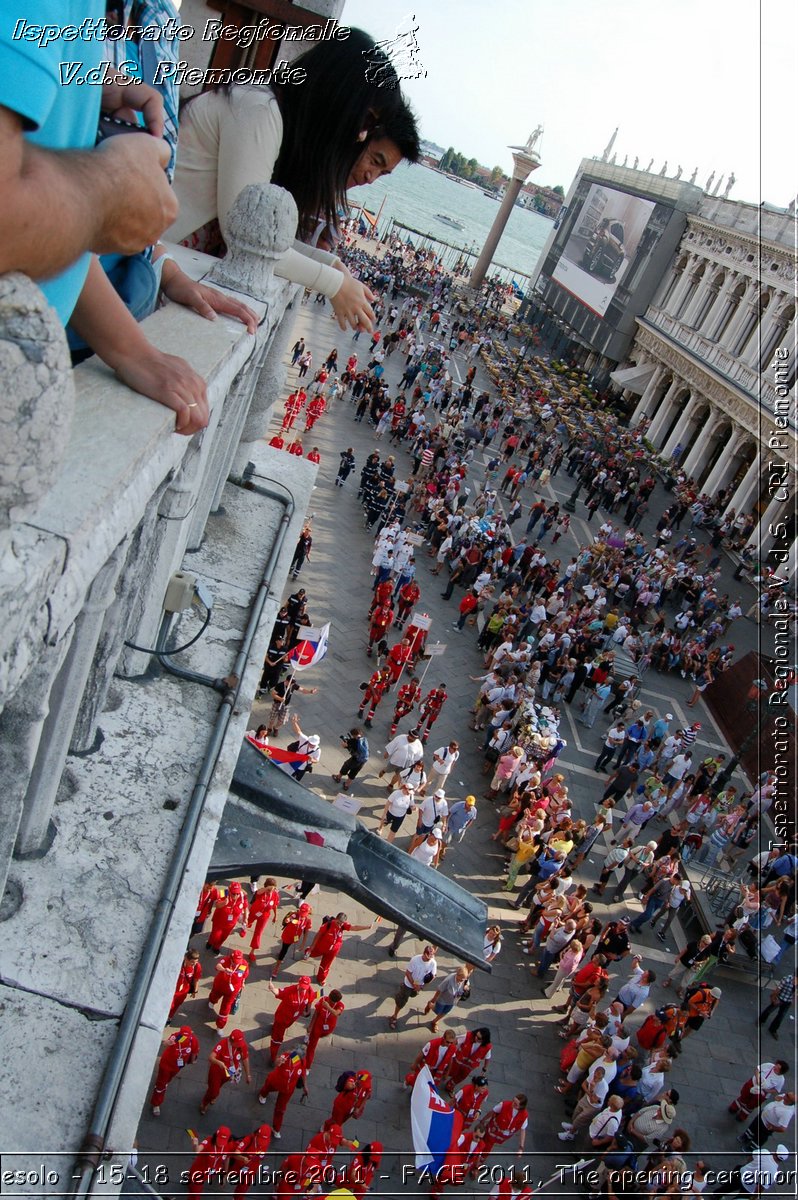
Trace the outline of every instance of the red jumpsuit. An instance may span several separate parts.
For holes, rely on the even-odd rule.
[[[484,1145],[482,1139],[473,1131],[466,1131],[459,1134],[447,1156],[445,1164],[441,1167],[431,1188],[431,1196],[436,1197],[440,1196],[445,1186],[465,1186],[469,1172],[475,1171],[484,1154]]]
[[[411,646],[409,641],[403,639],[402,641],[393,646],[390,650],[385,664],[391,673],[391,684],[393,685],[397,683],[406,665],[411,657]]]
[[[426,722],[426,727],[422,735],[422,743],[427,741],[432,727],[437,719],[448,697],[443,687],[438,687],[431,690],[421,703],[419,715],[419,728]]]
[[[171,1022],[175,1014],[189,995],[196,996],[198,985],[201,979],[202,969],[199,960],[191,960],[186,957],[182,963],[169,1013],[168,1021]]]
[[[369,632],[367,655],[371,656],[374,644],[384,639],[393,621],[394,613],[393,607],[389,604],[379,604],[371,614],[371,622]]]
[[[238,1200],[246,1195],[250,1187],[258,1181],[261,1168],[268,1167],[268,1161],[263,1164],[271,1141],[271,1127],[265,1123],[251,1134],[235,1142],[231,1151],[230,1170],[236,1172],[238,1179],[234,1197]]]
[[[478,1119],[481,1109],[488,1097],[490,1089],[486,1086],[480,1087],[472,1083],[467,1083],[454,1095],[454,1104],[458,1111],[462,1114],[464,1126],[470,1126]]]
[[[351,374],[355,372],[357,367],[358,357],[355,353],[348,358],[346,366],[346,370]]]
[[[314,449],[308,452],[306,456],[306,459],[317,464],[321,463],[320,462],[320,455],[318,451]]]
[[[297,983],[277,990],[278,1004],[274,1015],[270,1038],[270,1052],[271,1062],[275,1061],[286,1032],[307,1010],[316,997],[316,991],[312,988],[310,977],[302,976]]]
[[[343,934],[353,928],[349,922],[338,922],[336,918],[332,918],[322,923],[310,947],[306,952],[305,957],[314,958],[318,957],[320,961],[316,976],[316,982],[323,987],[332,965],[343,944]]]
[[[391,410],[391,428],[393,432],[400,428],[403,419],[406,414],[406,404],[401,399],[397,399]]]
[[[475,1031],[470,1031],[457,1037],[454,1057],[447,1073],[446,1081],[453,1086],[457,1086],[471,1074],[477,1072],[484,1074],[490,1057],[492,1048],[490,1044],[483,1044],[475,1041]]]
[[[343,1140],[343,1131],[338,1123],[326,1122],[324,1128],[311,1139],[304,1153],[301,1168],[302,1182],[309,1191],[321,1186],[324,1194],[330,1189],[336,1175],[332,1167],[332,1161]]]
[[[390,605],[394,585],[391,579],[381,581],[374,589],[372,603],[368,615],[370,617],[376,608],[381,605]]]
[[[168,1085],[183,1067],[196,1061],[200,1049],[196,1036],[188,1026],[183,1026],[179,1031],[171,1035],[166,1044],[159,1059],[158,1071],[149,1103],[153,1109],[159,1109],[163,1102]]]
[[[271,1124],[274,1132],[280,1132],[287,1107],[298,1084],[305,1090],[305,1079],[306,1069],[304,1057],[296,1051],[281,1054],[274,1068],[269,1072],[259,1093],[259,1099],[263,1104],[272,1091],[278,1092]]]
[[[349,1161],[341,1174],[339,1181],[339,1186],[349,1189],[358,1200],[362,1200],[371,1187],[375,1175],[380,1166],[383,1148],[382,1143],[374,1141],[362,1149]]]
[[[312,429],[318,419],[323,415],[326,410],[326,402],[323,396],[319,394],[313,397],[307,406],[306,421],[304,432],[306,433]]]
[[[528,1111],[524,1109],[516,1109],[511,1098],[502,1102],[492,1109],[487,1121],[484,1142],[484,1150],[485,1156],[489,1155],[494,1145],[500,1145],[506,1142],[516,1133],[520,1132],[528,1126]]]
[[[345,1007],[343,1001],[333,1002],[323,996],[315,1005],[314,1013],[308,1029],[308,1039],[305,1054],[306,1067],[308,1071],[312,1065],[319,1040],[325,1037],[331,1036],[335,1029],[338,1020]]]
[[[370,1072],[364,1070],[357,1072],[352,1082],[354,1086],[337,1094],[333,1104],[331,1120],[341,1125],[351,1117],[358,1118],[362,1116],[365,1105],[372,1095],[372,1077]]]
[[[283,438],[278,434],[270,438],[268,445],[279,450],[284,449],[285,443]]]
[[[214,906],[220,897],[219,889],[207,881],[203,886],[198,901],[192,931],[192,936],[202,930]]]
[[[404,716],[408,715],[419,700],[421,695],[421,688],[419,682],[412,680],[399,688],[390,733],[392,739],[397,733],[398,723]]]
[[[197,1148],[197,1154],[189,1169],[187,1195],[191,1198],[201,1197],[206,1181],[211,1183],[213,1191],[217,1193],[223,1180],[231,1148],[231,1132],[228,1127],[220,1126],[215,1133],[204,1139]]]
[[[304,406],[307,399],[307,394],[302,388],[298,391],[290,394],[285,405],[285,413],[282,424],[281,433],[291,429],[296,418]]]
[[[291,910],[284,916],[280,936],[281,948],[272,971],[272,977],[276,976],[282,963],[286,956],[290,947],[298,942],[303,941],[312,924],[312,910],[310,904],[302,903],[297,910]]]
[[[230,1035],[221,1039],[214,1047],[211,1053],[212,1057],[219,1060],[221,1064],[212,1061],[209,1065],[207,1087],[200,1106],[201,1110],[206,1110],[218,1097],[223,1086],[230,1080],[239,1081],[242,1074],[244,1062],[249,1060],[249,1052],[242,1030],[233,1030]]]
[[[247,920],[248,904],[240,883],[234,882],[230,886],[226,895],[219,900],[213,910],[212,925],[206,948],[218,952],[226,940],[240,923],[242,927],[241,932],[243,937],[243,927]]]
[[[429,631],[412,624],[406,629],[406,638],[409,644],[409,660],[412,665],[423,652],[427,637]]]
[[[375,712],[385,693],[390,688],[390,672],[383,667],[374,672],[370,678],[363,693],[363,697],[358,710],[358,715],[362,718],[367,705],[369,706],[366,722],[367,726],[372,722]]]
[[[432,1074],[433,1080],[437,1083],[445,1077],[448,1069],[454,1057],[456,1046],[456,1042],[446,1043],[443,1036],[430,1040],[422,1049],[423,1061],[422,1065],[426,1065]],[[404,1083],[406,1087],[411,1087],[415,1082],[419,1069],[413,1068],[405,1077]]]
[[[279,889],[262,887],[256,892],[250,905],[247,921],[248,928],[254,924],[254,928],[251,943],[251,952],[260,949],[262,934],[270,916],[276,925],[276,916],[280,901]],[[254,961],[254,953],[250,953],[249,957],[250,961]]]
[[[398,594],[397,612],[395,626],[399,628],[403,626],[420,597],[420,587],[413,579],[411,581],[403,585]]]
[[[286,449],[289,454],[300,457],[304,456],[304,450],[301,441],[297,439],[290,443]]]
[[[282,1162],[279,1170],[280,1176],[280,1181],[274,1193],[278,1200],[291,1200],[305,1193],[305,1189],[303,1185],[301,1171],[304,1156],[300,1152],[287,1156]]]
[[[217,1029],[223,1029],[235,1003],[239,998],[250,970],[249,964],[244,958],[242,950],[234,950],[219,961],[208,1003],[213,1006],[221,1000],[216,1023]]]

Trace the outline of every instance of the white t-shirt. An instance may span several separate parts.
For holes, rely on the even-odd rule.
[[[415,984],[424,986],[425,980],[434,978],[437,974],[437,964],[434,955],[429,959],[425,960],[422,954],[419,954],[410,959],[405,970],[406,976],[409,976]]]
[[[418,807],[420,812],[421,823],[428,827],[434,825],[437,818],[443,823],[448,816],[449,812],[448,804],[445,798],[437,798],[433,795],[424,798]]]
[[[405,815],[414,803],[414,793],[411,789],[407,794],[400,787],[391,793],[388,799],[388,811],[391,816],[397,818]]]
[[[423,758],[423,746],[419,739],[409,741],[407,735],[398,735],[387,744],[385,748],[391,765],[401,770],[416,763]]]
[[[614,1136],[620,1126],[622,1114],[611,1109],[606,1109],[596,1115],[589,1125],[589,1134],[591,1138],[600,1138],[602,1139]]]
[[[758,1194],[759,1190],[766,1191],[773,1187],[779,1174],[785,1172],[789,1166],[789,1162],[779,1163],[772,1154],[764,1149],[753,1152],[751,1159],[741,1169],[740,1183],[746,1192],[753,1195]]]
[[[426,866],[431,866],[437,856],[439,843],[438,838],[433,846],[426,838],[411,852],[410,856],[421,863]]]
[[[451,752],[447,746],[442,746],[435,750],[433,757],[432,768],[439,776],[448,776],[459,758],[459,750]]]

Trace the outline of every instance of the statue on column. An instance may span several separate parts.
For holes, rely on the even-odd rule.
[[[633,169],[636,170],[638,169],[639,160],[639,156],[635,156],[633,164]]]
[[[690,184],[695,184],[696,182],[698,171],[697,167],[692,174],[690,180]]]
[[[626,167],[627,165],[628,159],[628,155],[625,155],[622,165],[622,167]]]
[[[731,190],[736,182],[736,177],[733,170],[729,175],[723,194],[723,198],[728,198]]]
[[[683,169],[681,165],[678,165],[677,170],[675,177],[676,180],[680,180],[683,172]]]
[[[646,169],[646,172],[650,172],[653,165],[654,159],[653,157],[652,157]]]
[[[713,196],[717,196],[722,185],[724,177],[725,176],[721,175],[712,193]]]
[[[664,177],[666,175],[668,164],[666,159],[659,173],[660,177]]]
[[[704,190],[707,193],[709,193],[715,178],[715,174],[714,169],[708,178],[705,185]]]
[[[617,153],[613,153],[612,157],[609,161],[609,165],[615,165],[616,163],[617,157]]]
[[[525,152],[529,154],[533,152],[538,141],[544,130],[543,125],[538,125],[535,130],[531,133],[524,146]]]

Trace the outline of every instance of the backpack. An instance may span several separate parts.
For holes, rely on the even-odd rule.
[[[369,747],[367,739],[364,737],[359,737],[356,743],[353,756],[358,763],[365,763],[369,757]]]
[[[349,1080],[356,1078],[356,1073],[353,1071],[344,1071],[338,1078],[335,1084],[335,1090],[338,1094],[344,1091]]]
[[[298,909],[294,908],[290,908],[284,915],[281,922],[281,927],[284,928],[290,923],[295,922],[298,918]]]

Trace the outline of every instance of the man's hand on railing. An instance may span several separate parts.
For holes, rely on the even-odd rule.
[[[108,138],[93,153],[102,161],[102,168],[96,172],[97,228],[90,247],[96,253],[113,253],[134,254],[155,243],[164,231],[178,216],[178,203],[165,172],[170,154],[167,142],[143,132]],[[90,192],[91,180],[86,178],[86,189]]]
[[[175,432],[188,437],[207,427],[209,414],[205,382],[184,359],[161,352],[146,342],[146,350],[139,348],[128,356],[118,356],[112,365],[118,378],[134,390],[173,410],[176,414]]]
[[[361,282],[355,279],[343,264],[337,262],[333,265],[344,274],[344,282],[330,302],[340,328],[345,331],[348,325],[354,329],[362,329],[372,333],[375,316],[371,304],[376,298],[375,294]]]

